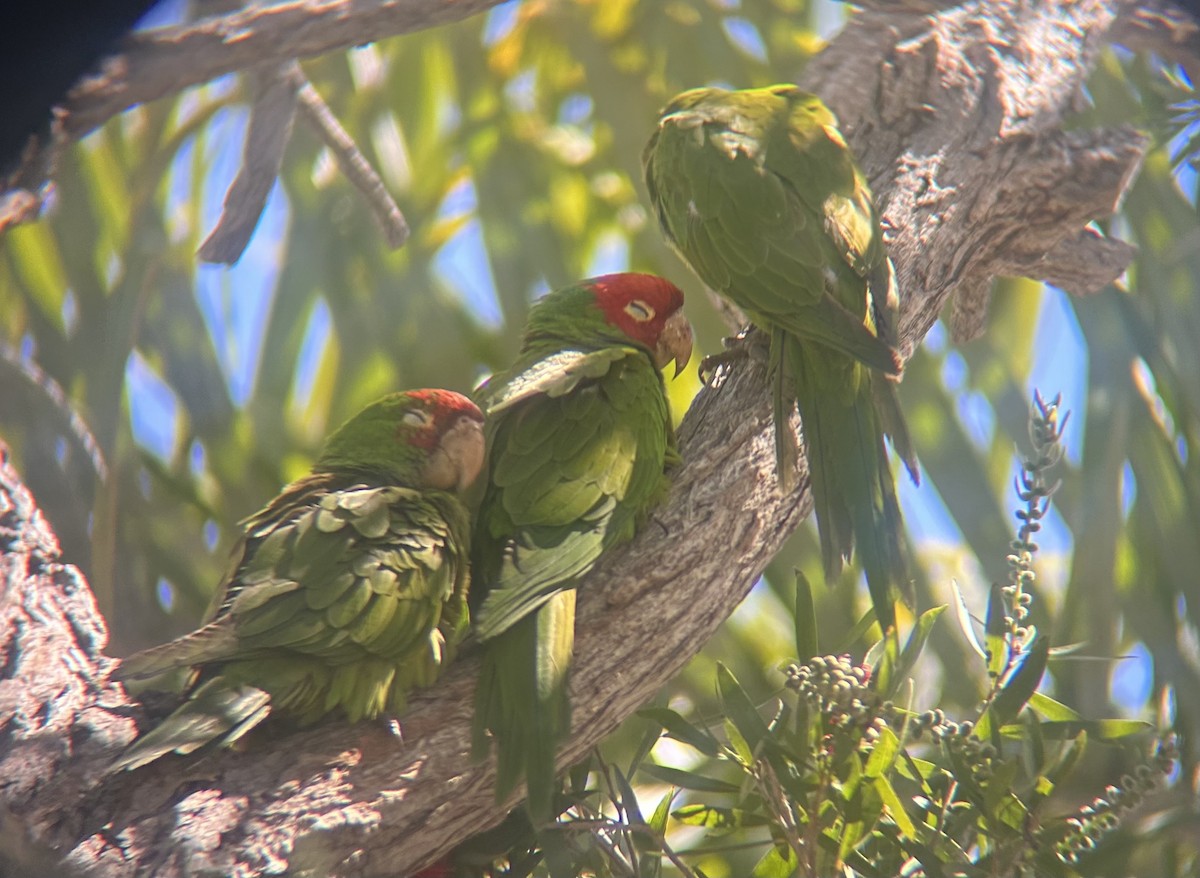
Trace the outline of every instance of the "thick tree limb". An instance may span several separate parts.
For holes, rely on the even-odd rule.
[[[419,697],[404,720],[405,745],[375,726],[333,724],[257,745],[251,753],[164,762],[104,781],[98,769],[135,732],[123,692],[106,679],[103,626],[76,573],[60,566],[11,472],[0,471],[0,524],[11,528],[3,570],[7,578],[0,632],[0,704],[7,705],[3,758],[4,838],[20,837],[25,846],[94,876],[250,875],[266,872],[365,876],[407,874],[504,816],[491,801],[492,766],[472,764],[467,754],[475,660],[466,655],[435,690]],[[901,329],[906,350],[914,348],[956,290],[985,291],[996,273],[1022,269],[1064,281],[1081,248],[1101,248],[1117,270],[1120,246],[1085,236],[1085,223],[1109,213],[1136,166],[1145,140],[1128,130],[1061,133],[1060,126],[1122,5],[1098,0],[972,2],[929,16],[871,12],[852,21],[811,66],[803,84],[823,95],[840,115],[885,210],[905,303]],[[809,508],[807,479],[787,498],[776,489],[768,402],[760,370],[750,362],[699,395],[681,428],[682,465],[667,504],[631,546],[589,577],[580,603],[572,737],[559,757],[564,764],[580,757],[683,666],[729,614]],[[226,61],[233,50],[227,35],[216,42]]]

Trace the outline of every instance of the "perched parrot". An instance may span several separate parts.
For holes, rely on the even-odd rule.
[[[674,360],[677,374],[690,358],[693,333],[682,311],[683,293],[665,279],[645,274],[625,273],[597,277],[551,293],[532,307],[517,363],[482,386],[476,395],[487,416],[488,476],[476,522],[473,549],[475,632],[485,648],[475,707],[475,752],[486,755],[489,731],[498,747],[497,800],[502,800],[524,775],[527,782],[529,813],[537,823],[551,819],[557,745],[569,729],[567,676],[572,657],[576,584],[608,550],[630,539],[669,486],[665,470],[678,459],[661,369]]]
[[[895,347],[897,302],[894,278],[871,193],[829,109],[815,96],[789,84],[737,91],[703,87],[681,93],[666,106],[642,156],[649,196],[666,237],[707,285],[740,308],[769,337],[769,370],[774,389],[777,466],[785,487],[794,481],[795,443],[786,423],[795,404],[800,411],[826,578],[834,580],[856,544],[880,625],[894,625],[893,586],[908,594],[901,516],[883,438],[888,435],[915,483],[919,472],[894,386],[903,366]]]
[[[274,712],[305,726],[336,710],[351,721],[402,712],[410,689],[432,685],[468,628],[469,514],[459,498],[482,469],[484,446],[481,411],[465,396],[444,390],[418,390],[389,395],[365,408],[330,436],[311,473],[293,483],[248,520],[206,624],[189,635],[125,658],[116,675],[119,679],[152,677],[174,669],[193,667],[186,700],[161,723],[132,743],[114,762],[113,770],[136,768],[172,751],[185,755],[212,741],[230,745]]]

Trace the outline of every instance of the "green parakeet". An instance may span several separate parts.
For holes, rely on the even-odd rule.
[[[738,91],[702,87],[679,94],[666,106],[642,156],[649,196],[667,238],[707,285],[743,310],[770,339],[769,368],[775,396],[776,455],[782,484],[793,481],[795,445],[786,421],[795,403],[800,411],[826,577],[835,579],[856,544],[880,625],[894,625],[893,585],[908,593],[902,521],[883,438],[888,435],[915,482],[919,472],[894,387],[903,365],[896,349],[896,292],[872,196],[831,112],[818,97],[789,84]]]
[[[472,563],[480,607],[475,616],[475,631],[485,648],[476,699],[475,748],[479,757],[487,753],[489,731],[498,747],[497,799],[503,799],[524,776],[527,782],[529,812],[536,822],[551,819],[557,745],[569,729],[567,676],[573,653],[575,586],[607,551],[629,539],[667,489],[666,468],[678,459],[661,369],[673,360],[680,371],[690,357],[693,335],[682,311],[683,293],[668,281],[651,275],[627,273],[593,278],[549,294],[532,307],[517,363],[488,381],[476,395],[487,416],[488,478],[476,521]]]
[[[330,436],[310,475],[293,483],[248,520],[210,612],[211,620],[193,633],[126,658],[115,676],[124,679],[150,677],[178,668],[194,668],[185,701],[172,714],[129,746],[113,764],[113,769],[133,769],[170,752],[188,754],[212,741],[230,745],[274,712],[305,726],[335,711],[351,721],[402,712],[410,689],[432,685],[468,628],[469,514],[459,498],[482,469],[484,446],[481,411],[465,396],[444,390],[417,390],[389,395],[362,410]]]

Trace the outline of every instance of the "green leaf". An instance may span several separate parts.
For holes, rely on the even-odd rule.
[[[630,759],[626,773],[627,777],[632,777],[636,772],[638,768],[651,751],[661,736],[661,725],[655,720],[651,720]]]
[[[1035,776],[1041,773],[1045,765],[1045,743],[1040,721],[1033,710],[1021,712],[1018,718],[1025,728],[1025,733],[1022,739],[1022,754],[1026,762],[1026,770],[1029,776]]]
[[[1104,720],[1084,720],[1064,722],[1051,721],[1040,723],[1041,735],[1050,740],[1068,740],[1084,732],[1090,736],[1105,741],[1114,741],[1145,733],[1153,730],[1153,724],[1143,721],[1119,719],[1108,719]],[[1014,723],[1002,727],[1001,732],[1004,737],[1012,739],[1020,739],[1026,732],[1022,725]]]
[[[953,604],[956,620],[968,644],[975,653],[986,661],[987,657],[986,651],[979,641],[974,629],[974,623],[968,607],[956,580],[952,579],[951,584],[954,599]]]
[[[684,805],[672,812],[672,816],[679,822],[689,825],[706,827],[709,831],[724,833],[743,828],[767,825],[767,818],[756,811],[743,808],[726,808],[703,803],[693,803]]]
[[[628,780],[622,772],[614,766],[610,766],[608,774],[616,788],[616,802],[624,812],[625,818],[628,823],[635,826],[645,825],[645,821],[641,813],[637,798]]]
[[[872,783],[886,809],[889,816],[905,835],[916,836],[916,828],[892,785],[887,778],[880,776],[872,777]]]
[[[1034,692],[1030,698],[1028,703],[1031,709],[1044,719],[1055,721],[1079,721],[1083,718],[1075,711],[1041,692]]]
[[[1047,768],[1045,775],[1048,781],[1055,786],[1068,777],[1081,760],[1086,750],[1088,738],[1087,731],[1082,731],[1073,738],[1069,746],[1065,748],[1052,765]]]
[[[675,786],[700,792],[737,794],[740,788],[736,785],[714,778],[692,772],[652,763],[642,763],[641,772],[656,780]]]
[[[907,640],[895,668],[890,686],[886,689],[879,689],[886,699],[894,695],[901,682],[911,674],[927,642],[935,622],[946,609],[946,605],[941,605],[930,609],[921,614]]]
[[[1008,657],[1006,608],[1001,587],[993,582],[989,595],[987,614],[985,624],[985,641],[988,672],[991,677],[996,678],[1004,671]]]
[[[1049,638],[1043,634],[1038,634],[1028,649],[1023,655],[1017,668],[1006,681],[992,704],[992,711],[1001,725],[1015,718],[1031,697],[1043,678],[1049,654]]]
[[[1017,833],[1023,833],[1029,813],[1025,806],[1017,796],[1010,792],[1006,792],[997,803],[993,812],[1000,823]]]
[[[980,782],[984,797],[984,809],[987,816],[996,815],[1008,807],[1007,798],[1011,796],[1016,779],[1021,769],[1020,761],[1013,758],[1005,760],[994,760],[991,772],[987,779]]]
[[[809,658],[819,655],[819,643],[815,609],[811,585],[800,569],[795,568],[794,632],[797,655],[800,662],[806,662]]]
[[[882,777],[889,773],[894,766],[900,750],[900,742],[892,730],[885,726],[880,730],[880,734],[872,748],[864,770],[865,777],[876,778]]]
[[[853,648],[867,633],[876,622],[875,613],[873,607],[862,616],[845,636],[834,651],[839,654],[851,652]]]
[[[773,845],[754,867],[751,874],[751,878],[790,878],[797,874],[798,865],[795,854],[789,847],[781,852],[778,846]]]
[[[668,820],[670,813],[670,807],[678,793],[678,789],[672,788],[662,797],[651,816],[647,825],[656,834],[657,838],[665,838]],[[649,878],[658,878],[662,870],[662,856],[650,856],[643,859],[642,865],[644,874]],[[653,850],[656,854],[661,852],[661,848],[657,841],[653,841]]]
[[[752,753],[756,754],[764,740],[768,735],[768,728],[752,702],[729,669],[723,663],[717,662],[717,687],[723,711],[727,719],[741,734]]]
[[[724,728],[732,750],[738,762],[747,769],[752,769],[755,762],[755,755],[749,745],[732,720],[725,718],[723,722]]]
[[[658,724],[669,737],[691,746],[707,756],[714,757],[721,753],[721,745],[710,733],[694,725],[673,709],[661,707],[638,710],[637,715]]]
[[[843,863],[850,854],[866,838],[883,813],[883,803],[877,793],[875,786],[865,776],[857,753],[852,753],[849,758],[850,774],[843,787],[843,795],[847,803],[843,812],[844,824],[836,833],[838,840],[838,860]]]
[[[876,691],[887,698],[894,693],[904,678],[898,673],[900,656],[898,636],[893,629],[874,645],[865,660],[872,666],[871,682]]]

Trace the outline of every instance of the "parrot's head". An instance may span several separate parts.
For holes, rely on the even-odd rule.
[[[659,276],[641,273],[618,273],[598,277],[582,282],[582,286],[590,291],[607,325],[651,351],[656,365],[661,369],[674,361],[676,375],[680,374],[690,359],[693,343],[692,329],[683,312],[683,293],[677,286]]]
[[[476,405],[460,393],[439,389],[422,389],[391,394],[371,404],[355,415],[330,436],[313,471],[320,472],[359,472],[381,476],[394,483],[414,488],[464,492],[480,473],[484,456],[483,415]]]

